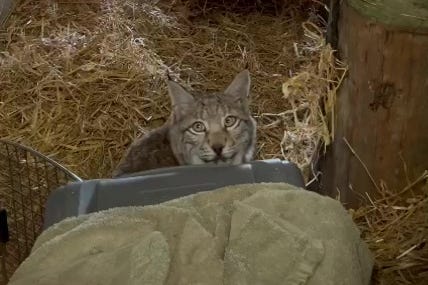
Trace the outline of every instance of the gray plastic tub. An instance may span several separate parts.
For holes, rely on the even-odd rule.
[[[47,201],[44,220],[44,229],[68,217],[77,216],[116,207],[153,205],[177,198],[230,185],[256,183],[272,183],[285,182],[304,189],[304,182],[301,172],[295,164],[281,160],[275,159],[273,160],[254,161],[250,163],[236,166],[212,166],[208,165],[198,166],[185,166],[157,169],[111,179],[100,179],[71,183],[52,192]]]

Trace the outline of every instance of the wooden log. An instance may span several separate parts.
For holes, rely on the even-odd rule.
[[[348,0],[341,3],[338,24],[338,45],[340,57],[349,65],[348,74],[338,93],[335,109],[334,128],[334,141],[319,161],[319,168],[323,174],[320,181],[321,192],[333,196],[340,195],[341,201],[352,207],[360,205],[367,197],[365,192],[375,198],[382,179],[391,191],[399,191],[428,168],[428,0],[369,0]]]
[[[326,39],[327,43],[329,43],[333,49],[337,49],[338,45],[338,31],[337,22],[339,17],[340,5],[340,0],[330,0],[329,3],[329,10],[328,23]]]

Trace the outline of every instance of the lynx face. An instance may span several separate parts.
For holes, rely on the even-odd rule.
[[[237,75],[233,81],[224,92],[212,94],[191,94],[174,81],[169,82],[169,91],[173,105],[170,128],[169,132],[172,149],[180,164],[203,164],[207,163],[220,164],[231,164],[236,165],[250,161],[253,157],[256,138],[256,124],[249,111],[248,100],[250,85],[249,73],[245,70]]]

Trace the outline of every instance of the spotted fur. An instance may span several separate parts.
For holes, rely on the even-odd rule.
[[[216,164],[229,164],[236,165],[248,162],[253,159],[256,139],[256,123],[250,112],[248,102],[250,90],[250,76],[248,71],[244,70],[236,76],[232,83],[223,92],[213,93],[191,93],[177,83],[171,80],[167,82],[172,105],[172,112],[169,120],[165,125],[136,140],[127,151],[113,174],[115,176],[156,168],[181,165]]]

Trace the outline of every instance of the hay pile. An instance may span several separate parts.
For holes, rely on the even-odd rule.
[[[243,1],[227,8],[219,4],[224,1],[116,1],[108,0],[69,4],[64,1],[54,1],[52,5],[30,2],[19,5],[16,13],[11,16],[7,30],[9,39],[6,51],[1,55],[0,77],[2,88],[0,92],[0,137],[11,139],[33,147],[57,160],[84,178],[108,177],[128,144],[139,134],[162,124],[170,112],[164,81],[167,70],[181,82],[198,89],[213,90],[224,88],[238,71],[246,67],[251,70],[253,81],[252,111],[259,123],[259,144],[257,157],[262,159],[279,157],[290,159],[306,170],[317,141],[327,133],[318,104],[319,100],[336,86],[339,78],[331,51],[322,44],[322,30],[317,27],[323,24],[314,12],[297,12],[309,1],[302,1],[282,7],[275,7],[275,1],[267,1],[262,10],[258,8],[255,1]],[[288,80],[286,94],[286,99],[280,86]],[[272,17],[272,13],[283,13],[281,17]]]
[[[362,232],[362,236],[369,246],[375,256],[374,284],[427,284],[428,275],[428,185],[428,171],[425,171],[420,177],[399,192],[390,191],[385,185],[380,185],[380,198],[374,201],[367,195],[368,205],[352,212],[354,220]]]
[[[75,1],[58,0],[54,1],[24,1],[10,18],[7,30],[6,50],[0,54],[0,137],[10,139],[32,147],[58,161],[83,178],[108,177],[128,145],[138,135],[162,124],[169,114],[170,108],[164,80],[168,72],[179,81],[197,89],[217,90],[226,86],[236,73],[247,66],[251,72],[253,81],[251,109],[259,124],[257,159],[284,158],[298,163],[308,178],[310,161],[319,140],[329,144],[335,127],[328,125],[334,115],[332,111],[336,90],[346,72],[345,67],[334,58],[333,51],[324,43],[323,36],[325,23],[317,14],[322,5],[316,0],[274,1],[239,0],[231,1],[181,0],[169,1],[132,0]],[[394,198],[385,198],[355,212],[354,216],[376,256],[379,272],[376,276],[378,284],[396,284],[396,280],[405,281],[420,280],[419,272],[427,262],[427,247],[413,234],[418,228],[418,237],[426,232],[427,201],[425,195],[415,202],[399,201]]]

